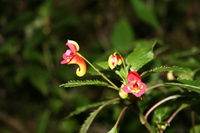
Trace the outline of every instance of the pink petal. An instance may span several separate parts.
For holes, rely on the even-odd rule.
[[[136,71],[130,71],[127,77],[128,81],[133,82],[137,81],[141,81],[141,79],[139,75]]]

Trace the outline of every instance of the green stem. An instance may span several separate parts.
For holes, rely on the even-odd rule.
[[[135,110],[135,108],[139,109],[138,104],[135,104],[133,109],[132,105],[131,108],[138,116],[139,114],[139,118],[141,123],[142,124],[147,128],[150,133],[155,133],[155,130],[154,129],[148,122],[145,118],[145,117],[142,113]]]
[[[141,123],[144,125],[145,125],[145,126],[149,131],[151,133],[155,133],[155,131],[152,127],[147,121],[142,113],[139,114],[139,115]]]
[[[80,56],[94,69],[97,73],[98,73],[108,82],[117,90],[119,90],[119,88],[111,81],[102,73],[93,65],[84,57],[79,53],[76,54]]]

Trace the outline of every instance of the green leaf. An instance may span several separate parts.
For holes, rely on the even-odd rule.
[[[115,125],[108,133],[118,133],[117,128]]]
[[[104,69],[109,69],[109,66],[107,61],[103,61],[105,62],[100,62],[96,63],[97,65]]]
[[[103,105],[101,106],[93,112],[90,114],[90,115],[85,121],[80,130],[80,133],[86,133],[90,126],[92,122],[101,109],[105,106]]]
[[[166,116],[170,111],[171,109],[172,111],[172,106],[168,107],[170,106],[165,106],[167,107],[163,107],[157,108],[154,112],[154,118],[155,116],[154,121],[157,122],[162,122]]]
[[[42,114],[38,123],[38,125],[36,133],[45,133],[46,131],[49,120],[50,114],[50,110],[48,110],[46,109]]]
[[[133,41],[134,34],[132,30],[131,26],[128,22],[127,20],[122,18],[122,19],[119,20],[114,27],[114,28],[111,35],[111,42],[115,49],[117,49],[117,51],[123,52],[125,48],[126,49],[127,49],[132,41]]]
[[[163,66],[159,67],[152,69],[148,71],[143,72],[140,76],[143,78],[153,73],[155,73],[165,71],[179,71],[186,72],[187,70],[183,68],[177,66],[169,67],[168,67]]]
[[[200,131],[200,124],[192,126],[189,133],[194,133],[194,131],[197,133],[199,133]]]
[[[90,108],[95,107],[97,107],[105,103],[106,102],[108,101],[101,101],[103,102],[99,102],[87,105],[87,106],[77,108],[77,109],[69,114],[66,118],[67,119],[73,116],[81,113],[85,111]]]
[[[200,82],[199,81],[189,80],[182,79],[178,79],[179,82],[182,82],[180,83],[171,83],[173,82],[169,83],[164,83],[167,85],[173,85],[181,87],[195,92],[200,93]]]
[[[74,87],[87,85],[91,85],[104,86],[111,86],[107,83],[102,81],[96,80],[87,80],[83,81],[75,80],[77,81],[72,80],[70,81],[66,82],[68,83],[62,84],[58,87],[64,87],[62,86],[67,87]]]
[[[159,26],[159,24],[155,14],[156,13],[152,12],[154,11],[149,8],[148,7],[145,3],[144,1],[140,0],[131,0],[131,5],[135,12],[138,18],[150,25],[156,28],[160,27]]]
[[[153,53],[153,47],[154,47],[156,43],[155,39],[154,41],[150,41],[148,42],[144,40],[142,40],[137,42],[138,44],[137,46],[131,54],[130,53],[126,59],[127,64],[130,65],[132,70],[137,71],[139,69],[144,65],[153,59],[154,54]]]
[[[114,98],[116,99],[113,99],[109,101],[102,105],[90,114],[90,116],[85,120],[83,125],[82,125],[79,133],[86,133],[90,126],[92,122],[96,116],[101,110],[103,108],[107,105],[111,103],[111,102],[114,103],[114,104],[120,102],[117,100],[121,100],[118,98]]]

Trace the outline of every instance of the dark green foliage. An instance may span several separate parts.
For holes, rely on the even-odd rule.
[[[125,77],[130,69],[139,70],[148,87],[159,84],[160,86],[153,89],[145,93],[140,100],[130,95],[130,99],[138,103],[139,108],[133,103],[132,107],[125,112],[125,119],[121,119],[119,125],[111,130],[116,120],[110,115],[115,108],[109,109],[100,114],[100,118],[96,119],[94,126],[95,131],[103,132],[101,126],[108,130],[106,131],[115,132],[116,127],[119,132],[148,132],[140,122],[136,114],[131,110],[141,108],[140,117],[144,122],[144,113],[156,103],[165,98],[171,95],[180,94],[188,92],[190,96],[178,98],[172,102],[169,101],[164,104],[154,113],[147,119],[152,125],[158,119],[154,114],[161,118],[157,125],[165,124],[171,113],[177,109],[184,109],[173,120],[169,127],[166,128],[165,132],[178,132],[180,128],[186,132],[192,132],[191,112],[198,112],[199,108],[200,76],[200,51],[199,47],[200,41],[199,9],[200,1],[154,1],[136,0],[122,1],[104,0],[96,1],[88,0],[80,1],[66,0],[58,1],[48,0],[44,1],[38,0],[32,0],[28,1],[22,0],[0,0],[0,100],[0,133],[23,133],[27,132],[34,133],[46,133],[50,132],[67,133],[77,133],[86,118],[85,124],[81,127],[81,132],[86,132],[93,119],[102,108],[104,103],[99,101],[109,98],[119,97],[117,91],[111,89],[109,84],[103,80],[99,75],[94,77],[88,73],[82,78],[77,77],[75,73],[77,65],[61,65],[62,55],[68,47],[65,44],[68,39],[77,41],[80,46],[80,53],[92,62],[102,61],[97,64],[112,81],[120,88],[123,81],[119,80],[120,76]],[[112,73],[107,73],[110,69],[107,63],[108,55],[112,54],[113,50],[121,53],[128,65],[125,72],[119,67]],[[199,113],[195,113],[195,123],[194,127],[197,133],[199,129]],[[85,110],[98,107],[89,117],[87,113],[83,113]],[[119,102],[116,106],[121,109],[130,103]],[[163,43],[158,45],[155,38],[159,38]],[[166,73],[171,75],[172,79],[167,78]],[[21,126],[16,126],[12,124],[12,119],[15,123]],[[68,116],[71,118],[66,121],[64,118]],[[116,71],[118,75],[113,76]],[[76,87],[74,88],[63,88],[65,87]],[[99,86],[94,88],[94,84]]]

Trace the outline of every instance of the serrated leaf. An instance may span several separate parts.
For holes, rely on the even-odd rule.
[[[101,109],[105,107],[107,105],[111,103],[111,102],[114,103],[114,104],[120,102],[117,100],[120,100],[120,98],[116,98],[114,99],[113,99],[100,106],[99,108],[95,110],[91,113],[90,112],[90,116],[85,120],[83,125],[82,125],[80,130],[79,133],[86,133],[88,130],[92,122]]]
[[[90,115],[85,121],[81,128],[79,133],[86,133],[90,126],[92,122],[101,109],[105,106],[103,105],[101,106],[90,114]]]
[[[155,73],[165,71],[181,71],[186,72],[187,70],[183,68],[177,66],[169,67],[168,67],[163,66],[159,67],[152,69],[148,71],[143,72],[140,76],[143,78],[153,73]]]
[[[99,102],[87,105],[87,106],[77,108],[77,109],[69,114],[66,118],[67,119],[75,115],[77,115],[85,111],[90,108],[95,107],[97,107],[105,103],[106,102],[108,101],[101,101],[103,102]]]
[[[159,26],[159,24],[154,12],[149,8],[148,7],[145,3],[144,1],[140,0],[131,0],[131,5],[135,12],[137,16],[137,17],[148,24],[156,28],[160,27]]]
[[[131,69],[135,71],[136,71],[142,67],[144,65],[153,59],[154,54],[153,53],[153,47],[155,46],[156,42],[157,41],[148,41],[148,42],[144,40],[142,40],[137,42],[138,44],[137,46],[131,54],[130,53],[126,59],[127,64],[130,65],[131,65]]]
[[[74,87],[87,85],[91,85],[104,86],[109,86],[109,84],[105,82],[97,80],[87,80],[83,81],[77,80],[76,81],[72,80],[70,81],[66,82],[68,83],[62,84],[58,87]]]
[[[200,82],[198,81],[188,80],[182,79],[178,79],[179,82],[182,82],[180,83],[164,83],[167,85],[173,85],[181,87],[195,92],[200,93]]]

